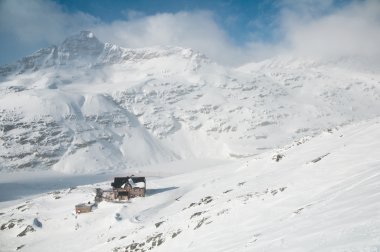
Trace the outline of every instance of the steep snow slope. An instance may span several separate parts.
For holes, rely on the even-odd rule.
[[[267,62],[247,65],[237,69],[230,69],[217,65],[201,54],[188,49],[174,47],[160,48],[126,49],[98,41],[92,32],[82,32],[65,40],[61,45],[41,50],[13,65],[0,67],[0,170],[5,171],[43,169],[53,169],[70,173],[90,173],[128,168],[191,158],[235,159],[253,156],[307,135],[318,134],[321,130],[355,121],[380,116],[380,78],[377,72],[361,72],[298,61],[290,67],[286,61],[273,60],[273,65]]]
[[[2,251],[13,251],[17,248],[21,251],[70,251],[290,251],[380,251],[380,197],[379,193],[380,141],[373,141],[380,138],[380,119],[369,121],[329,130],[316,137],[305,137],[284,147],[263,153],[253,158],[243,159],[197,171],[189,169],[187,173],[163,178],[148,178],[147,197],[134,199],[129,203],[121,204],[101,202],[93,213],[76,215],[72,211],[75,204],[92,200],[94,196],[94,186],[108,187],[109,183],[78,187],[54,192],[36,197],[23,203],[0,210],[0,242]]]

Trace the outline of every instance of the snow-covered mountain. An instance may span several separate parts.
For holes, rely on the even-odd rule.
[[[332,62],[283,56],[257,63],[253,62],[234,69],[218,65],[203,55],[190,49],[175,47],[128,49],[99,41],[92,32],[84,31],[65,40],[62,44],[41,50],[12,64],[0,67],[0,251],[112,251],[116,252],[173,251],[379,251],[380,223],[379,173],[380,131],[380,71],[358,66],[348,58]],[[73,207],[79,203],[93,201],[96,187],[110,188],[110,181],[89,185],[85,184],[108,180],[113,175],[127,175],[133,173],[147,176],[147,193],[145,198],[135,198],[126,203],[100,202],[92,213],[76,215]]]
[[[96,67],[120,63],[127,61],[132,61],[136,62],[146,60],[168,56],[175,54],[181,54],[183,50],[184,57],[190,58],[192,56],[200,58],[205,56],[199,54],[193,55],[193,52],[184,50],[181,48],[170,48],[126,49],[107,43],[103,43],[98,40],[92,32],[88,31],[83,31],[78,34],[69,37],[58,46],[53,46],[42,49],[18,61],[17,63],[4,66],[0,68],[1,76],[8,76],[12,74],[22,74],[29,71],[35,72],[47,68],[53,67],[63,69],[61,68]]]
[[[71,173],[90,173],[136,167],[176,160],[199,158],[216,159],[236,159],[253,156],[306,136],[318,134],[323,130],[355,121],[372,118],[380,115],[380,76],[378,72],[354,71],[350,68],[310,63],[295,58],[290,68],[288,60],[275,59],[271,62],[253,63],[234,69],[220,66],[203,55],[190,49],[170,47],[127,49],[99,41],[92,32],[85,31],[66,39],[61,45],[40,50],[14,64],[0,67],[0,167],[2,171],[49,169]]]

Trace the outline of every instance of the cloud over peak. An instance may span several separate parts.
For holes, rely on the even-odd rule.
[[[278,3],[278,13],[273,18],[270,32],[274,35],[275,40],[266,40],[257,36],[255,25],[251,26],[247,32],[249,39],[235,43],[235,39],[218,21],[217,14],[211,10],[200,10],[158,13],[151,15],[136,11],[124,10],[125,18],[106,22],[87,13],[81,12],[69,12],[57,3],[47,0],[24,1],[18,0],[5,0],[0,2],[0,35],[4,38],[0,43],[0,50],[6,52],[0,62],[4,63],[18,52],[25,54],[26,50],[35,50],[48,44],[58,43],[68,36],[81,30],[86,29],[94,31],[101,41],[114,43],[121,46],[134,48],[161,45],[169,45],[189,47],[202,52],[220,63],[230,65],[238,65],[253,61],[284,54],[295,56],[325,59],[335,59],[345,57],[363,58],[379,63],[380,59],[380,51],[378,47],[380,43],[380,2],[375,0],[353,1],[336,7],[333,0],[317,1],[304,0],[295,2],[283,0]],[[252,17],[249,22],[254,23],[256,17]]]

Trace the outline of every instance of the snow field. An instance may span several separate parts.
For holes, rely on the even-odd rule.
[[[147,197],[134,199],[124,204],[103,202],[91,213],[77,215],[73,214],[75,204],[93,200],[95,187],[109,187],[109,182],[62,190],[36,197],[24,203],[1,209],[0,224],[5,224],[13,219],[17,221],[14,227],[1,230],[0,242],[4,251],[13,251],[21,245],[26,245],[20,250],[31,251],[45,251],[54,247],[55,251],[200,251],[375,251],[379,249],[380,226],[379,175],[380,160],[378,156],[380,143],[372,140],[380,137],[380,121],[376,119],[326,131],[314,138],[305,138],[283,147],[253,157],[211,166],[194,171],[187,168],[187,172],[163,177],[147,177]],[[30,224],[36,230],[21,237],[16,236]],[[42,227],[33,226],[34,217],[41,221]],[[284,155],[277,163],[273,158],[278,154]]]

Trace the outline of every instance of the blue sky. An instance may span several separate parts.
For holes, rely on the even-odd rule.
[[[222,64],[237,65],[254,60],[260,60],[286,52],[305,55],[311,54],[340,56],[348,54],[376,54],[377,42],[380,42],[379,33],[380,1],[376,0],[224,0],[117,0],[110,1],[90,0],[1,0],[0,8],[0,64],[12,62],[41,48],[53,44],[59,44],[64,38],[81,30],[92,30],[100,40],[113,43],[125,47],[140,47],[160,45],[170,45],[194,48]]]
[[[279,1],[259,0],[251,0],[235,1],[229,0],[225,1],[211,0],[129,0],[99,1],[84,0],[80,1],[71,1],[59,0],[58,3],[64,6],[65,10],[69,12],[77,12],[79,11],[91,14],[105,22],[112,22],[116,20],[129,19],[131,15],[144,15],[148,16],[162,13],[193,12],[193,11],[206,10],[213,13],[213,17],[218,24],[226,30],[231,38],[237,43],[244,43],[248,38],[249,34],[256,28],[261,28],[257,31],[263,39],[270,39],[271,22],[280,9]],[[253,27],[253,21],[260,21],[263,27]]]
[[[253,32],[259,38],[264,41],[276,39],[274,28],[278,25],[276,17],[284,8],[295,9],[302,5],[308,5],[314,9],[314,15],[323,15],[345,6],[351,2],[350,0],[337,0],[331,1],[319,0],[309,1],[299,0],[293,1],[271,0],[115,0],[111,1],[97,0],[82,0],[78,1],[68,0],[57,0],[56,2],[63,6],[64,10],[70,12],[83,12],[88,13],[96,17],[105,22],[112,22],[116,20],[124,20],[129,18],[130,14],[151,16],[160,13],[192,12],[202,10],[213,12],[213,17],[218,24],[225,30],[233,41],[241,45],[248,40]],[[326,2],[326,4],[321,4],[321,2]],[[293,3],[299,2],[298,5]]]

